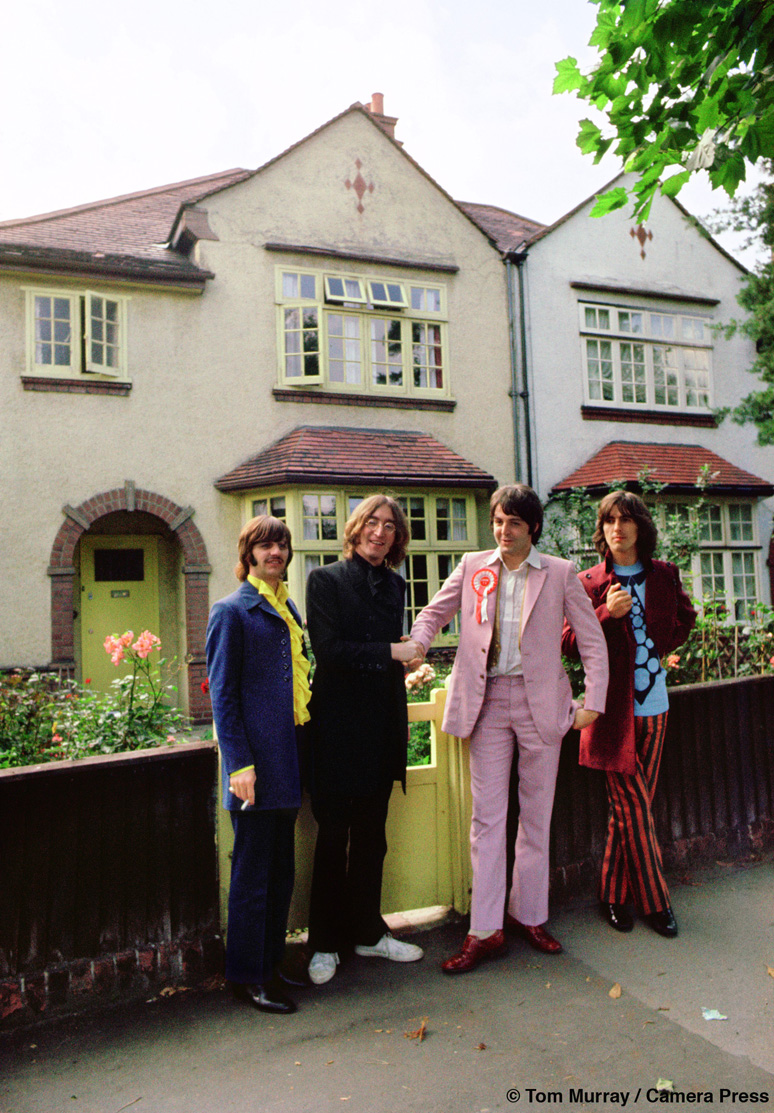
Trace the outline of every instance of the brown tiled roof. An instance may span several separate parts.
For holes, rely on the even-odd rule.
[[[428,434],[404,431],[302,426],[294,430],[217,480],[214,486],[222,491],[235,491],[249,488],[300,483],[342,483],[375,486],[415,486],[481,488],[489,489],[497,485],[494,477],[463,458]]]
[[[610,442],[575,471],[553,487],[553,493],[576,487],[606,489],[617,481],[636,482],[640,473],[646,468],[653,480],[666,484],[672,489],[695,489],[700,471],[706,464],[709,468],[708,490],[718,492],[742,491],[765,497],[774,493],[774,485],[740,468],[713,452],[699,445]]]
[[[544,230],[547,226],[496,206],[463,202],[457,202],[458,206],[487,234],[495,241],[500,251],[505,253],[519,250],[533,238]]]
[[[250,175],[243,168],[233,170],[23,219],[0,222],[0,261],[11,266],[16,260],[51,266],[58,260],[74,269],[86,267],[92,260],[96,270],[105,270],[109,261],[120,272],[122,258],[127,272],[147,264],[169,271],[179,270],[183,274],[203,274],[185,256],[166,247],[172,225],[180,207],[214,191],[236,183]]]

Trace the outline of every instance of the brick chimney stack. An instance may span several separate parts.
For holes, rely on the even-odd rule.
[[[395,139],[395,126],[398,120],[398,117],[389,117],[384,114],[384,94],[377,92],[372,94],[371,100],[365,107],[379,125],[386,133],[391,138],[402,146],[401,141]]]

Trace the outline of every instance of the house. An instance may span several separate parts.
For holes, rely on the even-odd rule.
[[[545,497],[571,483],[600,491],[611,478],[632,478],[650,460],[672,499],[691,501],[694,466],[707,461],[713,474],[703,524],[707,540],[698,571],[704,584],[729,593],[740,616],[755,593],[770,599],[764,560],[771,530],[771,450],[755,449],[751,430],[716,422],[712,408],[733,403],[748,389],[746,341],[723,341],[711,327],[732,315],[741,269],[671,201],[659,201],[647,229],[633,228],[622,214],[591,221],[588,201],[550,228],[493,206],[455,202],[402,148],[377,93],[369,105],[355,104],[256,171],[235,170],[0,225],[0,385],[5,431],[0,447],[4,484],[0,601],[0,668],[48,666],[104,689],[117,674],[102,646],[106,634],[148,628],[160,634],[165,655],[184,662],[180,699],[195,721],[206,720],[204,637],[210,602],[234,590],[235,541],[244,520],[266,510],[287,520],[295,542],[288,587],[301,604],[309,568],[339,558],[344,522],[362,496],[387,489],[403,499],[414,537],[406,566],[409,623],[466,551],[489,543],[488,497],[495,484],[523,477]],[[454,643],[453,623],[440,640]]]
[[[755,444],[755,428],[717,419],[716,411],[732,406],[755,385],[747,370],[754,358],[751,341],[738,335],[728,340],[717,327],[740,314],[736,298],[745,271],[675,200],[657,196],[646,227],[634,225],[624,209],[596,219],[589,215],[596,198],[589,198],[550,227],[530,229],[520,217],[484,206],[465,207],[498,241],[508,270],[513,319],[517,329],[518,471],[545,499],[577,486],[598,497],[617,481],[635,482],[643,469],[664,486],[657,500],[656,516],[663,528],[667,512],[689,516],[701,497],[698,522],[701,550],[693,561],[693,594],[721,599],[738,622],[747,620],[754,601],[771,601],[774,570],[772,531],[774,449]],[[703,498],[696,479],[705,470]]]
[[[414,532],[407,568],[412,614],[428,600],[465,550],[479,547],[488,536],[488,497],[495,484],[515,477],[507,289],[501,254],[490,235],[410,158],[393,136],[394,124],[377,96],[369,107],[356,104],[256,171],[238,170],[0,225],[0,378],[6,433],[0,448],[5,485],[0,610],[0,667],[49,665],[103,689],[116,674],[102,646],[106,633],[149,628],[161,636],[165,654],[188,659],[182,701],[196,720],[206,718],[204,638],[209,603],[233,590],[236,537],[245,519],[267,509],[289,521],[296,551],[289,572],[290,593],[301,602],[308,568],[339,557],[344,524],[354,503],[368,493],[388,489],[403,498]]]

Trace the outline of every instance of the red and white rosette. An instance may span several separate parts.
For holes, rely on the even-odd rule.
[[[487,597],[496,589],[498,578],[497,572],[492,568],[487,567],[477,570],[472,576],[472,586],[477,598],[476,607],[476,620],[480,624],[488,621],[487,608]]]

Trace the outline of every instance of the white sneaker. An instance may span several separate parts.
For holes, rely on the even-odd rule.
[[[420,960],[424,954],[423,949],[415,944],[407,943],[394,938],[390,933],[385,933],[374,946],[357,945],[354,950],[358,955],[366,957],[381,957],[398,962],[412,962]]]
[[[336,967],[339,963],[339,953],[315,952],[310,961],[308,969],[309,977],[313,984],[320,985],[325,984],[333,978],[336,971]]]

